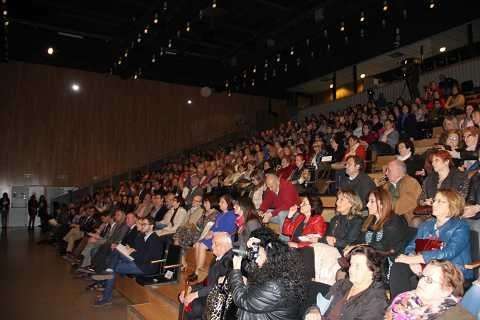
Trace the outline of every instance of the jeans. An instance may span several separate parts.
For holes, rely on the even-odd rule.
[[[104,291],[102,301],[111,301],[112,297],[113,290],[115,278],[115,273],[122,275],[130,274],[137,275],[144,275],[143,271],[134,263],[136,262],[131,261],[127,258],[126,258],[119,254],[117,262],[115,266],[113,266],[114,273],[113,274],[113,278],[105,281]]]
[[[480,297],[480,283],[476,284],[475,282],[470,289],[466,292],[462,300],[461,301],[461,305],[471,314],[477,318],[475,319],[480,319],[480,303],[479,305]]]
[[[282,231],[284,222],[286,218],[288,215],[288,211],[280,211],[277,216],[272,217],[270,221],[271,223],[278,224],[280,227],[280,232]],[[288,242],[289,241],[289,237],[285,236],[282,234],[280,234],[279,239],[284,242]]]

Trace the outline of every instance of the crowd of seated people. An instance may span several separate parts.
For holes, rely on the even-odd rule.
[[[464,288],[469,290],[467,296],[479,299],[473,271],[468,267],[478,252],[478,244],[472,244],[471,231],[480,231],[480,146],[479,139],[480,109],[465,102],[456,85],[430,83],[426,88],[425,96],[410,103],[400,99],[394,105],[377,107],[374,101],[325,115],[312,115],[301,121],[290,121],[280,126],[216,149],[196,152],[166,163],[157,171],[143,172],[131,180],[121,182],[119,188],[105,187],[76,203],[60,209],[52,219],[51,238],[68,261],[76,267],[76,276],[96,279],[93,287],[103,291],[103,296],[94,304],[101,306],[111,303],[115,274],[146,275],[158,272],[159,266],[154,262],[165,257],[171,245],[183,247],[182,269],[189,269],[188,280],[194,284],[190,293],[182,292],[179,299],[185,307],[193,303],[185,312],[188,319],[199,319],[213,307],[209,293],[230,292],[238,319],[389,319],[431,319],[450,310],[472,312],[472,305],[462,299]],[[416,151],[415,141],[432,137],[432,128],[443,125],[443,134],[424,151]],[[334,216],[327,218],[321,199],[323,195],[336,196]],[[379,171],[380,179],[372,175],[373,165],[381,155],[389,155],[391,160]],[[324,271],[318,257],[327,251],[334,260]],[[193,249],[195,266],[187,266],[184,253]],[[319,287],[311,284],[324,276],[334,280]],[[218,258],[207,266],[208,250]],[[207,283],[200,281],[203,274],[210,274]],[[119,247],[126,248],[126,256],[118,251]]]

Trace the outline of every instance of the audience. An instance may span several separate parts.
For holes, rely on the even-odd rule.
[[[172,242],[195,253],[195,269],[189,280],[200,280],[192,291],[181,294],[180,300],[186,304],[186,319],[198,319],[213,306],[207,302],[212,288],[230,288],[225,292],[234,300],[240,319],[298,319],[304,312],[303,282],[317,279],[317,267],[323,267],[316,254],[321,251],[331,252],[332,270],[338,270],[337,259],[351,262],[348,278],[334,282],[335,271],[328,280],[316,287],[330,293],[304,316],[309,319],[382,319],[385,314],[387,292],[393,299],[385,317],[398,319],[437,317],[460,300],[454,284],[444,273],[455,276],[456,267],[468,281],[473,273],[463,266],[471,260],[470,230],[479,231],[480,200],[479,141],[480,109],[463,101],[456,87],[451,85],[451,96],[443,108],[444,94],[434,81],[426,90],[425,97],[410,103],[401,100],[393,107],[385,103],[377,107],[374,101],[325,115],[312,115],[301,121],[292,121],[209,150],[200,150],[163,162],[157,171],[139,172],[115,188],[104,187],[74,204],[55,208],[50,216],[45,201],[41,206],[34,195],[28,202],[29,228],[34,227],[36,215],[41,213],[43,230],[50,230],[51,240],[74,266],[79,266],[78,272],[95,273],[96,287],[104,287],[104,295],[95,303],[99,306],[111,303],[114,273],[137,275],[157,273],[159,267],[150,261],[163,259]],[[377,188],[368,172],[382,153],[396,159],[385,165],[382,185]],[[320,195],[337,195],[335,215],[330,221],[321,204]],[[237,255],[244,256],[244,267],[235,257],[235,271],[227,275],[231,267],[220,262],[225,255],[232,256],[232,242]],[[201,282],[208,249],[216,255],[206,282]],[[443,124],[441,141],[436,142],[437,128],[432,139],[417,144],[416,139],[432,138],[432,127]],[[432,206],[433,217],[418,217],[418,205]],[[120,243],[141,260],[131,261],[119,253]],[[261,224],[274,228],[280,236],[271,236]],[[125,225],[117,216],[119,212],[128,212]],[[408,239],[419,224],[414,240]],[[249,280],[242,284],[240,272]],[[187,268],[184,255],[181,264]],[[426,266],[420,273],[420,264]],[[315,263],[315,276],[311,269]]]

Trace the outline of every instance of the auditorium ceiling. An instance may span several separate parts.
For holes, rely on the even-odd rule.
[[[5,61],[20,61],[86,70],[129,79],[146,79],[174,83],[212,87],[217,91],[246,93],[279,97],[285,95],[288,89],[338,70],[419,41],[433,35],[464,24],[480,16],[480,12],[472,7],[475,1],[417,0],[184,0],[157,1],[137,0],[91,0],[77,1],[55,0],[0,0],[1,13],[0,44],[0,57]]]

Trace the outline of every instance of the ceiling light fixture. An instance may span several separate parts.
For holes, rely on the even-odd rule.
[[[444,52],[445,52],[447,48],[445,46],[443,47],[442,47],[438,50],[443,53]]]
[[[334,87],[333,83],[332,82],[329,86],[330,89],[333,89]]]
[[[360,76],[361,79],[364,79],[366,76],[366,74],[362,73]]]
[[[292,46],[290,50],[290,55],[292,55],[293,57],[294,53],[294,47]]]
[[[154,24],[158,24],[159,20],[158,19],[158,13],[156,13],[154,14],[154,18],[153,22]]]
[[[53,55],[54,53],[54,48],[53,47],[49,47],[47,50],[48,55]]]
[[[212,8],[216,8],[217,4],[216,5],[216,0],[213,0],[212,4]]]
[[[188,99],[190,100],[187,100],[187,104],[191,105],[192,104],[192,100]]]
[[[344,22],[341,22],[340,29],[341,32],[344,32],[345,30],[345,26]]]
[[[80,90],[80,85],[77,83],[73,83],[71,86],[71,90],[75,92],[79,92]]]
[[[365,20],[365,15],[363,11],[362,10],[360,18],[360,22],[364,22]]]
[[[384,1],[383,6],[383,10],[384,12],[388,11],[389,7],[388,5],[388,1]]]
[[[429,6],[430,9],[434,9],[435,7],[435,1],[433,0],[431,0]]]
[[[187,22],[186,25],[186,32],[190,32],[190,22]]]

